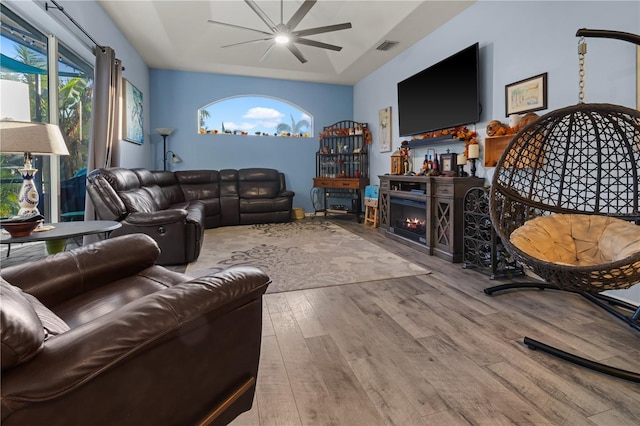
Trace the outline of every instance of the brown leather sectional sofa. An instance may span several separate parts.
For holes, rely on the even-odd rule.
[[[262,297],[270,282],[269,277],[255,267],[234,267],[209,276],[194,278],[154,265],[159,253],[158,245],[149,236],[136,234],[117,237],[20,265],[2,268],[0,286],[2,388],[0,412],[2,425],[177,425],[226,424],[252,405],[259,361],[262,326]]]
[[[120,221],[123,227],[113,232],[112,236],[134,233],[145,233],[159,243],[161,251],[158,263],[163,265],[188,263],[198,258],[203,240],[204,229],[222,226],[285,222],[291,221],[294,192],[286,190],[284,174],[274,169],[265,168],[229,169],[222,170],[152,171],[146,169],[103,168],[94,170],[88,175],[87,191],[94,206],[98,219]]]

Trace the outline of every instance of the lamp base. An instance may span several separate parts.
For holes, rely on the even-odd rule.
[[[34,177],[38,170],[25,165],[25,167],[18,170],[21,174],[23,178],[23,182],[18,195],[18,203],[20,208],[17,216],[26,218],[30,217],[40,215],[38,208],[39,199],[39,195],[34,183]]]

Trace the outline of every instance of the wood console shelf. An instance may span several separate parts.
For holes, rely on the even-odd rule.
[[[470,188],[484,185],[484,179],[476,177],[447,177],[403,176],[379,175],[380,182],[379,199],[380,227],[386,231],[388,237],[407,243],[427,253],[455,263],[463,261],[463,228],[464,196]]]
[[[505,149],[512,139],[514,135],[507,135],[503,136],[485,137],[485,148],[484,167],[495,167],[500,159]]]

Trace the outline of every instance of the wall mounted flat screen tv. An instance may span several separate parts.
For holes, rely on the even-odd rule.
[[[408,78],[397,84],[399,124],[399,136],[407,136],[460,126],[478,122],[480,118],[481,107],[479,97],[479,45],[476,43]]]

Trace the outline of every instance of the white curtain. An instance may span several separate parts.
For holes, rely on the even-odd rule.
[[[120,161],[120,137],[119,133],[121,112],[120,111],[120,102],[122,87],[122,65],[120,60],[115,57],[115,52],[112,48],[103,46],[96,48],[96,60],[94,76],[94,90],[92,104],[92,135],[89,143],[87,173],[97,168],[118,166]],[[85,202],[85,220],[95,220],[95,212],[88,195]]]

